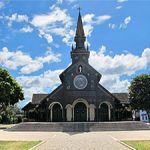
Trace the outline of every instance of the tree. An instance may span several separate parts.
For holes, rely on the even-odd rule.
[[[9,105],[13,105],[19,101],[19,100],[23,100],[24,98],[24,96],[22,88],[17,82],[9,73],[9,72],[2,68],[0,68],[0,108],[4,108],[3,109]]]
[[[144,75],[140,75],[134,78],[131,82],[131,84],[129,88],[129,97],[131,104],[132,108],[135,109],[139,110],[142,109],[146,110],[148,113],[150,110],[150,75],[142,74]]]

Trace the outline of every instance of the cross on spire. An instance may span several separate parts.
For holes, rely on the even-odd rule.
[[[80,5],[77,9],[79,10],[79,15],[80,13],[81,9]]]

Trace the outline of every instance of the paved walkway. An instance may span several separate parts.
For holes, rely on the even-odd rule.
[[[104,133],[97,133],[91,132],[89,133],[76,133],[66,134],[68,133],[57,134],[57,133],[50,138],[43,144],[36,148],[35,150],[129,150],[128,148],[120,144],[120,143],[110,136]]]
[[[102,132],[91,132],[85,133],[87,132],[81,133],[75,133],[55,132],[13,132],[0,130],[0,140],[8,140],[12,141],[17,140],[22,141],[41,140],[45,142],[34,150],[129,150],[129,149],[118,142],[117,140],[150,140],[150,131],[122,131]]]

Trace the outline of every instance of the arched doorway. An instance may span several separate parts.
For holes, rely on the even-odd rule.
[[[106,103],[102,103],[100,106],[99,113],[99,120],[102,121],[108,121],[109,119],[109,109],[107,104]]]
[[[74,108],[74,121],[78,122],[82,122],[87,121],[87,108],[85,104],[81,102],[80,102],[76,104]]]
[[[62,109],[60,104],[57,103],[53,105],[52,110],[52,121],[55,122],[61,122],[62,120]]]

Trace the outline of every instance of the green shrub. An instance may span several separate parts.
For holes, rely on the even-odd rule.
[[[11,124],[18,123],[18,120],[20,122],[23,120],[20,118],[18,118],[16,114],[17,114],[18,110],[17,106],[14,106],[10,105],[5,108],[1,109],[0,114],[0,123]]]

